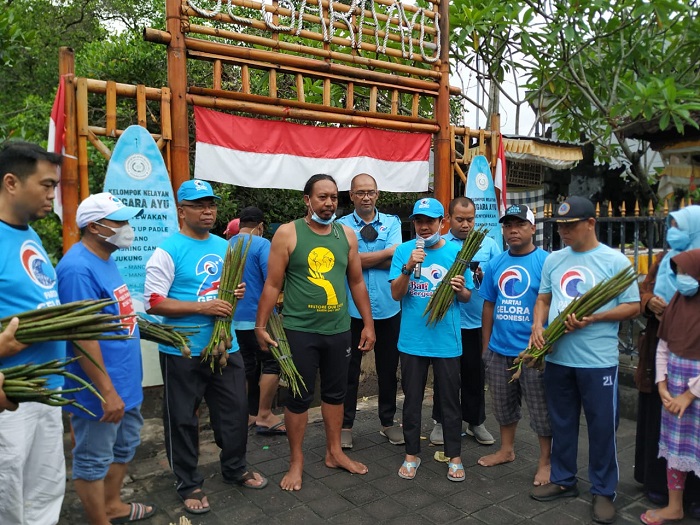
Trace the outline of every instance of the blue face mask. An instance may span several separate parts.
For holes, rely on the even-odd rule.
[[[425,243],[425,247],[430,247],[436,244],[440,241],[441,237],[439,229],[434,234],[429,237],[424,239]]]
[[[696,279],[691,276],[686,274],[676,275],[676,283],[678,292],[683,295],[687,297],[691,297],[695,295],[698,291],[699,283]]]
[[[684,231],[682,231],[676,227],[670,227],[667,232],[666,236],[666,240],[669,246],[673,249],[679,251],[683,251],[687,249],[690,243],[690,237],[688,233]]]
[[[329,219],[323,219],[317,215],[313,208],[309,205],[310,210],[311,208],[312,214],[311,219],[315,222],[322,225],[328,225],[334,222],[336,218],[336,216],[335,211]]]

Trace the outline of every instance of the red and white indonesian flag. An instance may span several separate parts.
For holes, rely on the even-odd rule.
[[[284,122],[240,117],[195,106],[196,138],[195,178],[257,188],[280,188],[301,190],[311,175],[321,173],[332,175],[341,191],[349,189],[351,180],[357,174],[368,173],[376,179],[381,190],[393,192],[420,192],[428,190],[431,135],[423,133],[406,133],[364,128],[315,127]]]
[[[65,79],[61,75],[59,84],[51,113],[49,125],[47,151],[62,154],[64,153],[65,121]],[[62,223],[63,220],[63,210],[60,184],[55,188],[54,211],[58,216]]]

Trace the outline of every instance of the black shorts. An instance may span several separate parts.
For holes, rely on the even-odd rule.
[[[320,378],[321,398],[322,402],[333,405],[343,404],[347,388],[348,367],[351,355],[351,334],[349,330],[340,334],[326,335],[285,329],[295,365],[306,385],[307,391],[301,386],[302,397],[290,396],[287,401],[286,408],[294,413],[303,413],[307,411],[313,400],[317,371],[320,370]]]

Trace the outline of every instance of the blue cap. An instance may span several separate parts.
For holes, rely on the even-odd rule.
[[[214,194],[212,187],[207,181],[197,179],[193,179],[188,181],[183,182],[177,192],[177,196],[178,202],[183,201],[191,201],[206,198],[211,198],[220,199],[220,197]]]
[[[423,198],[416,202],[413,209],[413,213],[408,219],[413,220],[418,215],[424,215],[431,218],[440,218],[444,217],[444,207],[437,199],[431,198]]]

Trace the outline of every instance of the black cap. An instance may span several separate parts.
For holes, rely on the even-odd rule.
[[[584,220],[591,218],[595,218],[595,208],[592,202],[588,198],[577,196],[571,196],[559,205],[555,212],[553,217],[554,221],[559,223],[574,222]]]
[[[522,220],[529,222],[534,225],[535,223],[535,218],[533,213],[528,206],[520,204],[513,204],[506,209],[503,217],[499,219],[499,223],[502,223],[510,217],[515,217]]]
[[[263,213],[258,207],[250,206],[243,209],[240,213],[240,223],[257,223],[264,222],[264,218]]]

